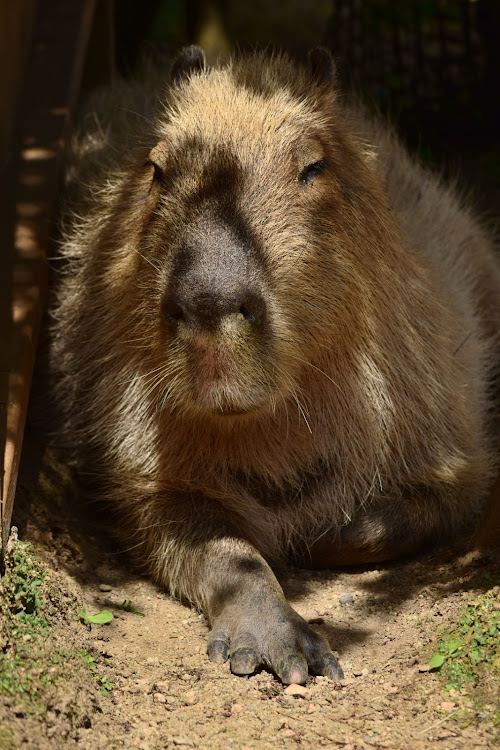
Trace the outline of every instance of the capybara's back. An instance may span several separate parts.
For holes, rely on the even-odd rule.
[[[52,362],[65,415],[61,441],[82,475],[119,509],[118,531],[160,583],[203,608],[211,621],[209,657],[221,660],[231,651],[231,668],[247,674],[264,662],[288,682],[304,681],[308,668],[336,677],[341,671],[327,644],[289,607],[267,562],[289,559],[318,566],[378,561],[407,554],[436,539],[445,539],[473,522],[495,474],[494,391],[500,317],[500,277],[491,239],[453,193],[413,161],[392,133],[337,96],[332,59],[323,50],[313,50],[307,70],[283,56],[250,55],[213,70],[205,69],[200,49],[183,50],[168,73],[152,72],[146,81],[121,86],[101,96],[75,145],[62,250],[66,260],[56,308]]]

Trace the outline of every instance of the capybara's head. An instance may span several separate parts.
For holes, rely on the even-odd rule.
[[[355,338],[355,321],[365,295],[363,267],[372,264],[388,242],[380,240],[386,208],[364,151],[348,134],[336,108],[333,64],[327,52],[313,51],[308,68],[298,68],[285,57],[260,55],[216,70],[205,70],[201,51],[191,47],[177,58],[160,112],[144,128],[143,141],[155,142],[145,150],[141,141],[120,157],[129,163],[119,191],[114,188],[110,207],[113,244],[123,246],[119,252],[106,252],[111,294],[115,294],[121,320],[115,329],[140,340],[149,377],[147,389],[164,408],[194,411],[226,418],[276,409],[280,403],[301,393],[303,379],[314,375],[325,352],[343,349],[339,342]],[[100,245],[108,246],[101,234]]]

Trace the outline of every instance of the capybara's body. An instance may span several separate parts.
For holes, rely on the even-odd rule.
[[[494,470],[493,395],[500,316],[500,277],[491,241],[459,199],[411,159],[391,132],[337,99],[330,57],[320,50],[311,54],[310,69],[298,68],[283,56],[253,55],[208,72],[196,47],[178,57],[169,80],[157,74],[146,83],[126,84],[105,95],[75,147],[71,200],[64,222],[64,272],[58,298],[52,358],[66,419],[62,439],[82,475],[116,506],[118,530],[141,563],[172,592],[204,608],[212,624],[208,655],[223,660],[230,649],[233,672],[248,673],[263,661],[288,682],[303,681],[309,668],[335,677],[341,673],[326,643],[288,606],[267,562],[291,559],[322,566],[389,559],[452,535],[472,522],[492,482]]]

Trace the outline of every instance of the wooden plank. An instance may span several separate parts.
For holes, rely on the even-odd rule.
[[[37,5],[37,0],[22,0],[22,2],[12,2],[12,0],[0,0],[0,164],[4,163],[12,131],[13,119],[15,115],[19,85],[19,81],[23,71]]]
[[[19,98],[19,106],[11,158],[4,171],[0,195],[2,210],[0,221],[0,308],[1,321],[0,362],[0,509],[1,534],[0,558],[5,547],[9,533],[17,475],[37,341],[47,281],[46,256],[51,234],[59,177],[61,159],[69,132],[70,116],[76,103],[95,6],[95,0],[52,0],[39,3],[33,31],[32,42]]]

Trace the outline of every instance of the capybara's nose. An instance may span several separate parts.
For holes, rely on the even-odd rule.
[[[219,327],[224,320],[231,318],[238,322],[252,326],[258,326],[263,323],[266,311],[266,305],[260,291],[235,284],[233,289],[220,285],[213,285],[210,289],[196,284],[193,279],[185,279],[183,283],[167,294],[164,301],[164,314],[169,324],[177,324],[182,322],[195,327],[208,330],[214,330]]]

